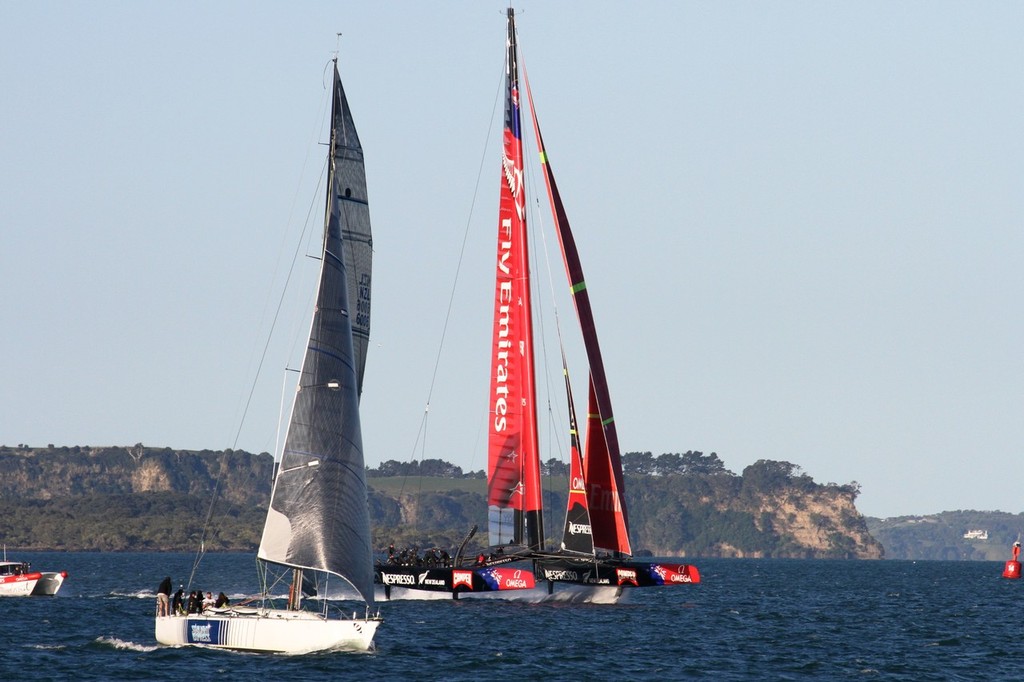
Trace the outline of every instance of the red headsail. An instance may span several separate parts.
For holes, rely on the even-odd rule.
[[[585,444],[584,471],[594,542],[597,547],[628,555],[632,554],[628,533],[628,519],[624,496],[625,490],[619,447],[608,385],[581,261],[545,148],[528,84],[525,78],[532,118],[553,216],[556,225],[564,261],[589,363],[590,381],[587,434]]]

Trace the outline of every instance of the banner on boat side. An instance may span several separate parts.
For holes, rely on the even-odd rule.
[[[616,578],[618,586],[629,585],[636,586],[638,585],[637,578],[637,571],[630,568],[616,568]]]
[[[606,563],[587,561],[546,560],[540,563],[543,577],[551,582],[566,582],[593,586],[606,585],[622,587],[642,587],[665,586],[700,583],[700,576],[696,566],[684,564],[665,564],[636,562]]]
[[[377,568],[375,581],[389,587],[401,587],[431,591],[450,591],[452,587],[452,570],[444,568],[429,568],[404,567],[392,569]]]
[[[452,577],[453,589],[457,588],[461,586],[469,590],[473,590],[473,571],[468,571],[456,570],[452,572]]]
[[[490,568],[474,571],[486,583],[489,590],[506,590],[531,589],[535,587],[535,580],[531,570],[512,568]]]
[[[700,578],[699,573],[696,567],[691,565],[677,565],[651,564],[649,571],[652,578],[656,582],[660,580],[660,584],[666,585],[700,583]]]
[[[226,636],[227,623],[219,620],[205,620],[201,621],[189,620],[186,623],[186,643],[191,644],[207,644],[211,645],[223,643],[222,636],[222,629]]]
[[[571,568],[569,567],[543,568],[543,577],[547,580],[553,582],[565,582],[596,586],[612,584],[611,578],[607,576],[603,576],[590,565]]]
[[[376,571],[375,581],[386,586],[428,591],[452,591],[481,592],[520,589],[532,589],[536,585],[532,571],[528,569],[494,567],[475,569],[431,568],[403,567],[387,568],[378,567]]]

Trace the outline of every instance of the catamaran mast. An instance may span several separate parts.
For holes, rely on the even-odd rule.
[[[537,428],[533,341],[523,166],[523,147],[519,92],[518,60],[514,13],[510,7],[508,13],[506,99],[498,229],[491,380],[488,470],[489,540],[491,545],[524,544],[533,549],[542,549],[544,537]]]

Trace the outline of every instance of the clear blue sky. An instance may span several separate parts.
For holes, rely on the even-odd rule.
[[[600,330],[623,450],[716,452],[734,472],[762,458],[795,462],[819,482],[861,483],[860,510],[879,517],[966,508],[1022,511],[1024,295],[1024,5],[1016,2],[526,2],[517,6],[522,45],[553,163],[581,248]],[[286,357],[301,345],[308,294],[280,323],[239,437],[240,420],[286,270],[303,225],[320,229],[325,67],[340,39],[340,66],[365,151],[375,242],[373,339],[362,409],[367,463],[426,456],[483,469],[493,237],[499,175],[497,138],[488,135],[503,66],[504,6],[501,2],[6,2],[0,23],[0,359],[0,443],[273,450]],[[459,251],[468,224],[466,257],[433,393],[427,438],[418,437]],[[310,279],[313,261],[300,256],[295,282]]]

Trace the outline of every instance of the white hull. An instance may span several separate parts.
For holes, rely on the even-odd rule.
[[[67,575],[66,571],[54,572],[43,572],[33,571],[29,562],[7,561],[5,556],[4,560],[0,562],[0,596],[54,595],[59,589]]]
[[[206,613],[199,615],[156,617],[156,640],[162,644],[176,646],[201,646],[251,651],[286,653],[302,653],[334,649],[355,650],[367,650],[373,648],[373,637],[381,620],[373,618],[361,619],[328,619],[312,612],[269,609],[229,608],[217,613]]]
[[[38,580],[37,578],[24,578],[20,576],[17,578],[8,578],[0,583],[0,596],[28,596],[32,594]]]
[[[66,574],[55,572],[44,572],[36,584],[31,593],[33,595],[40,595],[51,596],[56,594],[62,585]]]

